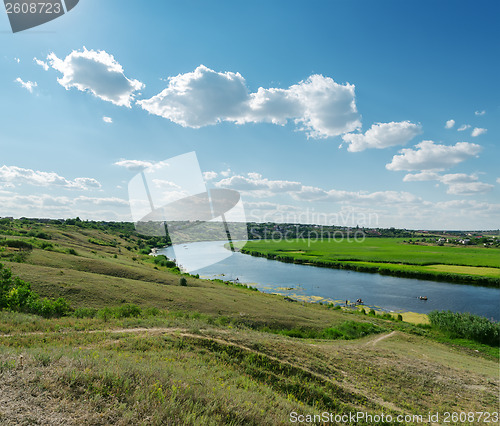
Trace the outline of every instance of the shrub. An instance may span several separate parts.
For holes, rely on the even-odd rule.
[[[78,254],[75,249],[71,248],[67,249],[67,252],[68,254],[78,256]]]
[[[136,305],[132,304],[127,304],[116,308],[115,315],[113,315],[117,318],[122,318],[137,317],[141,315],[141,308]]]
[[[432,311],[428,316],[432,326],[453,338],[464,338],[492,346],[500,346],[500,323],[491,321],[484,317],[467,313],[457,313],[449,311]]]
[[[369,312],[369,315],[375,316],[376,314],[375,310],[373,309],[372,308]]]
[[[93,308],[89,308],[83,307],[84,308],[79,308],[74,311],[73,315],[77,318],[93,318],[95,317],[97,313],[97,309]]]
[[[31,285],[17,277],[13,277],[11,271],[0,263],[0,309],[3,308],[13,311],[29,313],[40,315],[46,317],[58,317],[66,315],[72,310],[69,304],[63,297],[56,300],[45,298],[41,300],[39,295],[31,290]]]
[[[32,244],[26,242],[22,240],[6,240],[0,243],[0,244],[5,245],[12,248],[17,248],[20,250],[31,251],[33,248]]]
[[[397,321],[403,321],[403,318],[401,314],[398,314],[397,317]]]
[[[182,286],[187,286],[187,281],[185,277],[181,277],[179,281],[179,285]]]

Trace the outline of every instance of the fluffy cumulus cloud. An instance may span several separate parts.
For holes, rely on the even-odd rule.
[[[459,142],[452,146],[436,144],[432,141],[428,140],[421,142],[415,146],[415,149],[411,148],[402,149],[398,155],[393,156],[392,161],[386,165],[387,170],[398,171],[405,170],[410,171],[439,170],[443,170],[453,166],[469,158],[476,156],[483,148],[479,145],[467,142]]]
[[[470,175],[462,173],[448,174],[441,175],[437,173],[428,171],[424,171],[424,172],[412,174],[407,174],[402,181],[408,182],[421,181],[437,181],[447,185],[447,193],[457,195],[473,195],[490,191],[493,187],[493,185],[479,181],[478,176],[474,174]]]
[[[113,123],[113,121],[111,117],[103,116],[102,119],[104,122],[109,124]]]
[[[484,110],[480,110],[482,111],[475,111],[475,115],[478,116],[482,116],[486,114],[486,111]]]
[[[460,126],[457,130],[458,131],[464,131],[470,128],[472,126],[468,124],[464,124]]]
[[[22,87],[27,90],[31,93],[33,93],[33,88],[36,87],[37,87],[37,82],[27,81],[26,82],[24,81],[19,77],[15,79],[15,82],[19,83],[21,86]]]
[[[368,148],[376,148],[380,149],[392,146],[403,145],[408,142],[421,132],[421,126],[407,121],[401,122],[377,123],[372,125],[370,129],[363,134],[349,133],[342,136],[343,141],[349,144],[348,151],[353,152],[357,152],[362,151]]]
[[[122,66],[117,62],[113,56],[104,51],[87,50],[84,46],[83,51],[73,51],[63,59],[58,58],[53,52],[47,58],[51,67],[63,74],[62,78],[58,78],[58,82],[68,90],[73,87],[81,91],[89,91],[99,98],[111,102],[116,105],[130,107],[134,99],[136,92],[140,90],[144,87],[143,83],[137,80],[126,77]]]
[[[233,122],[238,124],[266,122],[283,125],[292,120],[299,129],[306,132],[309,137],[320,138],[335,136],[358,129],[361,125],[355,102],[355,85],[336,83],[333,79],[319,75],[314,75],[286,89],[270,88],[259,88],[257,92],[251,94],[241,73],[230,72],[218,72],[201,65],[191,72],[168,78],[168,87],[152,98],[138,101],[139,105],[149,113],[163,117],[183,126],[195,128],[216,124],[223,121]]]
[[[98,181],[92,178],[78,178],[71,180],[63,177],[53,172],[46,172],[22,168],[15,166],[5,166],[0,167],[0,183],[8,184],[6,186],[14,186],[22,184],[28,184],[38,186],[56,186],[65,188],[83,190],[98,189],[102,186]]]
[[[474,128],[471,134],[472,137],[476,137],[486,133],[487,131],[487,129],[483,128]]]
[[[447,121],[446,122],[445,127],[446,129],[450,129],[454,127],[455,125],[455,120],[451,119]]]
[[[496,181],[499,185],[500,184],[500,177],[496,179]]]

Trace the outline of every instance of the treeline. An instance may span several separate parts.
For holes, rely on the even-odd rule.
[[[486,318],[468,313],[458,313],[450,311],[432,311],[428,316],[432,326],[446,334],[452,338],[460,338],[472,340],[481,343],[496,347],[500,346],[500,323],[491,321]]]
[[[283,255],[277,255],[270,253],[263,253],[243,248],[240,252],[258,257],[262,257],[287,263],[308,264],[315,266],[339,269],[351,270],[359,272],[374,273],[378,273],[382,275],[388,275],[406,278],[421,279],[435,281],[440,281],[491,287],[500,287],[500,279],[492,277],[487,277],[472,275],[466,275],[443,272],[423,271],[404,269],[399,269],[395,267],[385,266],[361,264],[337,261],[333,261],[308,258],[300,258]]]

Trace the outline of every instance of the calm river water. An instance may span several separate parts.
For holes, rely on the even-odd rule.
[[[184,270],[199,275],[204,278],[219,278],[252,285],[262,291],[286,295],[299,300],[312,301],[325,301],[344,304],[347,299],[351,302],[361,298],[367,307],[372,307],[389,311],[408,311],[427,313],[435,309],[468,312],[500,320],[500,289],[395,277],[351,271],[325,268],[287,263],[235,253],[221,261],[217,261],[228,254],[222,241],[193,243],[161,249],[157,252],[178,261]],[[217,262],[200,269],[200,258],[206,264]],[[419,300],[418,296],[428,296],[428,301]]]

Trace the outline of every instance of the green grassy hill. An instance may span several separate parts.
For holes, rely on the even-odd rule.
[[[303,304],[222,282],[201,280],[155,262],[146,254],[149,241],[133,232],[104,226],[94,229],[80,225],[35,224],[15,221],[0,229],[0,239],[27,241],[34,249],[22,252],[5,245],[0,250],[0,261],[22,279],[30,282],[34,291],[45,297],[65,297],[77,311],[69,316],[49,319],[17,312],[0,311],[0,424],[90,424],[94,425],[235,424],[275,425],[289,423],[291,411],[301,415],[318,415],[324,412],[340,415],[352,412],[401,416],[400,424],[413,423],[405,415],[424,415],[437,411],[498,412],[498,348],[450,337],[427,325],[422,326],[317,304]],[[187,279],[187,286],[179,286],[181,276]],[[374,424],[368,420],[357,424]]]

